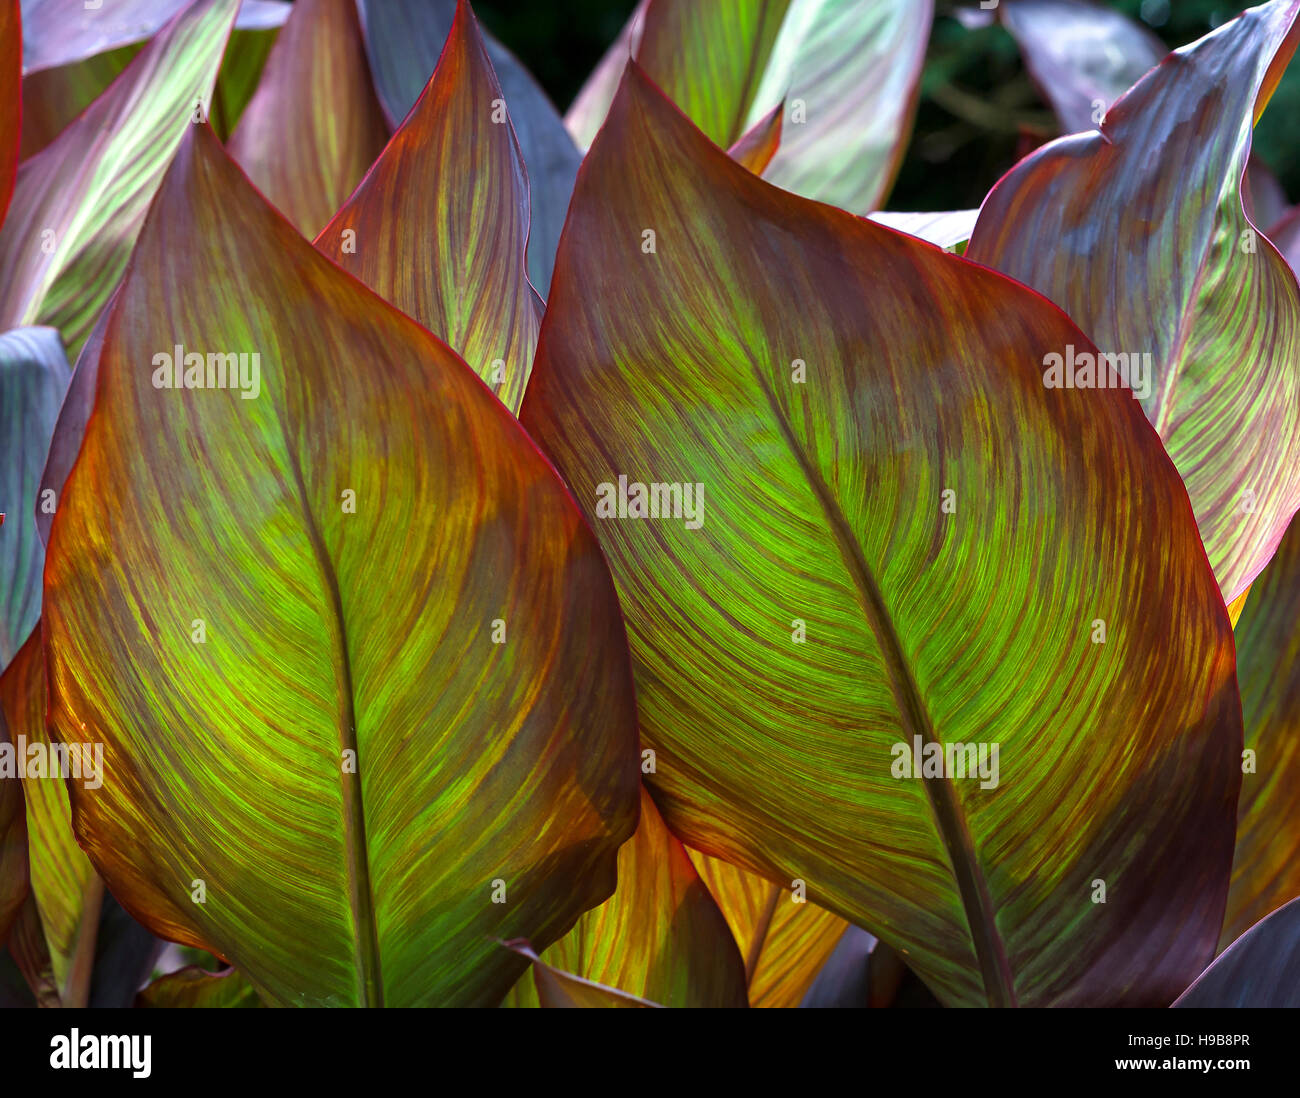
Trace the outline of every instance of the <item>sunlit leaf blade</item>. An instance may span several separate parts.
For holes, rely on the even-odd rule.
[[[1210,1008],[1295,1008],[1300,1007],[1300,901],[1299,897],[1277,909],[1238,938],[1186,991],[1173,1005],[1179,1007]]]
[[[540,1006],[546,1008],[648,1008],[661,1006],[660,1004],[632,996],[618,989],[599,984],[553,967],[541,960],[526,942],[506,942],[509,949],[531,962],[537,1000]]]
[[[606,903],[582,916],[571,932],[542,953],[542,960],[555,969],[666,1007],[737,1007],[746,1005],[745,965],[724,917],[679,841],[671,835],[648,793],[642,790],[640,823],[635,836],[620,849],[618,860],[618,889]],[[510,994],[509,1005],[540,1006],[534,978],[525,975]]]
[[[1213,954],[1231,863],[1241,732],[1230,625],[1199,542],[1185,491],[1135,401],[1115,390],[1045,390],[1038,363],[1049,349],[1090,345],[1061,312],[1003,277],[877,225],[785,193],[746,173],[677,113],[639,69],[632,68],[579,177],[521,421],[552,457],[596,527],[616,578],[632,644],[644,743],[657,751],[657,773],[647,778],[670,827],[685,842],[781,881],[805,880],[808,899],[882,937],[949,1003],[1168,1003]],[[986,777],[908,779],[899,767],[919,737],[924,745],[984,744]],[[635,519],[647,493],[649,484],[660,519]],[[1108,903],[1092,903],[1096,878],[1105,879]],[[999,784],[991,785],[992,744],[999,744]]]
[[[3,223],[13,189],[21,138],[22,93],[21,80],[22,32],[18,0],[0,0],[0,223]]]
[[[58,329],[71,355],[77,352],[120,277],[148,205],[182,135],[188,130],[199,99],[206,105],[239,0],[198,0],[164,28],[136,58],[112,87],[43,151],[20,165],[11,209],[0,233],[0,328],[43,323]]]
[[[458,13],[434,77],[356,193],[341,208],[316,240],[318,249],[450,345],[514,413],[518,413],[540,329],[542,305],[528,282],[525,255],[529,221],[528,183],[518,144],[500,106],[502,94],[474,17],[467,6]]]
[[[450,349],[321,256],[261,200],[206,127],[191,127],[153,205],[104,337],[94,412],[50,531],[43,614],[53,734],[66,743],[105,743],[105,783],[98,791],[70,785],[77,838],[119,902],[157,935],[208,950],[240,968],[267,1003],[498,1003],[527,966],[495,941],[521,935],[547,945],[613,892],[616,849],[636,827],[638,746],[627,650],[612,584],[595,540],[557,476],[509,414]],[[155,355],[202,356],[175,389]],[[219,355],[243,356],[237,387],[224,371]]]
[[[153,981],[136,995],[135,1006],[147,1008],[256,1008],[262,1005],[253,986],[233,967],[217,973],[209,972],[197,966],[188,966]]]
[[[90,7],[82,0],[23,0],[24,73],[81,61],[90,56],[153,38],[165,24],[191,5],[191,0],[109,0],[98,7]],[[243,0],[237,25],[243,29],[266,30],[282,26],[290,12],[290,4],[272,0]]]
[[[13,742],[27,760],[22,778],[29,839],[30,882],[60,996],[66,1005],[87,1005],[103,886],[73,837],[65,771],[56,770],[45,720],[46,708],[44,666],[39,629],[32,634],[0,678],[0,704]],[[88,759],[81,751],[75,754],[75,778],[94,785],[93,751]]]
[[[1092,130],[1113,102],[1170,52],[1156,35],[1114,8],[1087,0],[1004,0],[996,9],[1002,23],[1017,41],[1030,75],[1046,97],[1067,133]]]
[[[880,211],[870,215],[871,220],[901,232],[918,237],[946,250],[962,254],[969,239],[978,215],[978,209],[932,213]]]
[[[651,0],[639,0],[634,12],[582,87],[565,114],[564,122],[579,148],[585,151],[589,148],[605,118],[623,75],[628,60],[636,55],[640,44],[646,10]]]
[[[1300,721],[1300,541],[1300,523],[1293,522],[1272,561],[1256,581],[1236,628],[1237,673],[1241,692],[1247,755],[1243,759],[1235,858],[1221,943],[1225,947],[1265,916],[1300,893]]]
[[[729,149],[730,156],[756,175],[761,175],[770,163],[780,145],[784,104],[779,104],[743,135]]]
[[[23,99],[21,157],[25,159],[44,149],[123,72],[142,47],[133,45],[92,56],[72,64],[37,71],[24,76],[22,82]]]
[[[531,216],[528,244],[529,278],[542,297],[548,294],[555,253],[581,156],[549,99],[516,57],[496,40],[487,35],[487,51],[503,92],[510,120],[522,151],[530,190]],[[458,0],[358,0],[373,77],[390,122],[396,127],[414,105],[434,71],[457,12]]]
[[[930,0],[742,0],[730,4],[700,3],[696,0],[651,0],[636,13],[579,96],[567,120],[576,137],[589,144],[618,83],[614,78],[631,50],[648,74],[716,143],[729,147],[784,99],[787,111],[781,143],[763,177],[786,189],[863,214],[876,209],[892,185],[910,130],[934,6]]]
[[[57,331],[49,328],[26,328],[0,334],[0,510],[5,516],[0,525],[0,672],[8,664],[39,619],[44,546],[37,529],[34,513],[40,480],[55,423],[71,374]]]
[[[730,926],[744,959],[749,1004],[756,1007],[797,1007],[837,945],[847,926],[842,918],[803,900],[797,893],[721,860],[691,850],[691,858]]]
[[[1060,304],[1105,353],[1129,355],[1121,364],[1186,483],[1209,557],[1227,602],[1234,601],[1270,558],[1300,500],[1300,292],[1294,273],[1246,219],[1240,184],[1249,156],[1253,119],[1295,48],[1300,0],[1276,0],[1248,12],[1193,45],[1175,53],[1111,108],[1101,132],[1073,135],[1043,147],[1002,179],[985,201],[967,252],[969,258],[1004,271]],[[1072,383],[1074,370],[1059,370],[1061,382]]]
[[[261,82],[229,142],[230,153],[269,200],[309,239],[320,231],[360,181],[387,141],[388,131],[383,112],[373,91],[354,0],[298,0],[268,58]]]

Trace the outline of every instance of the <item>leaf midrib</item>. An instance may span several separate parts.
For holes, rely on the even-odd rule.
[[[814,492],[859,598],[859,602],[884,659],[900,718],[909,739],[919,735],[925,744],[941,744],[907,663],[903,648],[874,575],[842,511],[818,469],[809,461],[766,380],[756,367],[754,375],[788,447]],[[996,926],[992,900],[952,779],[921,777],[940,836],[946,848],[990,1006],[1017,1006],[1017,998],[1005,946]]]

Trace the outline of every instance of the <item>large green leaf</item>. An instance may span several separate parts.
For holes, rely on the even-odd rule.
[[[513,54],[490,36],[486,44],[527,169],[532,217],[528,241],[528,268],[531,281],[541,296],[548,294],[555,253],[581,156],[545,93]],[[357,0],[376,88],[392,126],[399,124],[416,102],[434,72],[457,13],[462,6],[469,16],[467,0]]]
[[[542,305],[529,283],[525,258],[529,221],[529,186],[519,146],[500,106],[502,94],[473,14],[466,5],[458,11],[436,72],[364,182],[319,235],[318,249],[439,337],[459,353],[514,414],[520,407],[540,327]]]
[[[1300,898],[1296,898],[1276,910],[1237,939],[1186,991],[1173,1005],[1190,1008],[1300,1008]]]
[[[1194,45],[1176,52],[1110,109],[1100,130],[1059,139],[1024,160],[996,186],[985,201],[966,255],[1025,282],[1064,308],[1103,352],[1128,356],[1142,364],[1133,387],[1187,485],[1203,539],[1226,601],[1233,602],[1267,563],[1300,501],[1300,290],[1291,268],[1257,232],[1243,208],[1241,183],[1250,153],[1252,126],[1295,48],[1300,0],[1276,0],[1246,13]]]
[[[553,969],[665,1007],[735,1007],[747,1005],[745,965],[725,919],[680,842],[671,835],[648,793],[642,790],[640,823],[634,837],[621,848],[618,858],[618,890],[606,903],[582,916],[572,931],[541,954],[541,960]],[[546,976],[538,969],[539,978],[525,974],[506,1001],[510,1006],[539,1006],[539,985],[545,984]]]
[[[784,98],[788,113],[779,150],[763,174],[770,183],[865,215],[878,207],[892,185],[910,129],[933,12],[932,0],[737,0],[733,3],[702,3],[697,0],[649,0],[638,9],[571,109],[567,123],[584,148],[594,137],[618,82],[614,78],[631,51],[650,77],[717,143],[729,147]]]
[[[308,238],[318,233],[361,180],[388,140],[388,129],[370,79],[354,0],[298,0],[267,61],[262,79],[228,145],[231,153],[266,197]]]
[[[1300,895],[1300,725],[1300,539],[1300,523],[1293,522],[1274,557],[1254,585],[1235,630],[1238,676],[1241,692],[1247,753],[1243,758],[1243,774],[1232,881],[1221,941],[1225,947],[1286,901]]]
[[[0,328],[45,323],[59,330],[71,354],[77,352],[122,273],[151,198],[200,101],[207,103],[239,0],[197,0],[158,33],[112,86],[50,145],[20,166],[12,206],[0,234]]]
[[[113,0],[93,7],[82,0],[23,0],[23,68],[26,73],[76,63],[92,56],[153,38],[167,23],[191,5],[191,0]],[[290,13],[290,5],[276,0],[242,0],[237,26],[251,30],[268,30],[282,26]]]
[[[1046,390],[1039,365],[1046,352],[1091,346],[1064,314],[1006,278],[875,224],[789,194],[756,179],[709,142],[633,67],[578,180],[521,422],[553,458],[596,527],[615,574],[632,644],[643,738],[659,759],[649,783],[670,827],[685,843],[781,882],[804,881],[807,898],[881,937],[949,1003],[1168,1003],[1213,955],[1230,872],[1242,733],[1229,621],[1200,544],[1185,490],[1136,402],[1115,390]],[[986,776],[909,779],[900,767],[919,739],[928,754],[960,743],[985,752]]]
[[[79,843],[125,909],[160,936],[208,950],[239,967],[267,1003],[498,1003],[527,965],[495,940],[525,936],[546,946],[613,891],[616,849],[635,830],[638,791],[637,738],[628,653],[612,584],[595,539],[554,472],[505,409],[446,346],[324,258],[261,200],[206,127],[191,127],[153,205],[105,333],[93,414],[50,532],[43,613],[53,736],[67,743],[104,743],[107,778],[100,790],[69,787]],[[183,389],[167,387],[172,353],[200,356]],[[245,355],[237,387],[214,356]]]
[[[39,619],[44,545],[37,531],[35,511],[40,480],[58,414],[71,374],[57,331],[49,328],[28,328],[0,334],[0,510],[5,516],[0,527],[0,672],[8,664]]]

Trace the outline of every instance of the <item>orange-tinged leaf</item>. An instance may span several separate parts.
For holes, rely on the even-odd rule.
[[[206,126],[191,126],[151,208],[104,334],[94,408],[50,531],[43,606],[51,734],[65,743],[104,743],[103,787],[69,786],[76,837],[122,907],[159,936],[207,950],[239,968],[267,1004],[497,1004],[527,966],[496,941],[521,936],[548,945],[614,891],[617,849],[637,823],[637,732],[626,643],[612,584],[594,537],[556,474],[506,410],[447,346],[320,255],[258,195]]]
[[[841,917],[805,901],[798,893],[717,858],[692,850],[691,857],[731,928],[745,960],[749,1005],[757,1007],[798,1007],[849,925]]]
[[[770,113],[757,121],[751,129],[741,136],[729,150],[730,156],[756,175],[761,175],[776,154],[780,146],[784,102],[771,109]]]
[[[319,250],[442,339],[460,354],[512,412],[518,412],[531,364],[543,309],[527,278],[525,253],[529,222],[529,189],[522,159],[480,31],[467,4],[458,8],[442,57],[428,85],[360,187],[315,241]]]
[[[604,905],[584,914],[570,933],[543,952],[542,959],[549,968],[667,1007],[734,1007],[747,1005],[745,965],[724,917],[679,841],[671,835],[648,793],[642,790],[640,823],[636,833],[618,852],[618,890]],[[526,975],[512,991],[510,1005],[539,1006],[537,993],[546,979],[538,969],[536,981]]]
[[[268,58],[262,79],[228,145],[231,154],[267,198],[309,239],[323,228],[360,181],[388,140],[388,127],[371,81],[354,0],[297,0]]]
[[[505,942],[508,948],[532,962],[532,971],[540,1007],[548,1008],[656,1008],[659,1004],[632,996],[615,988],[599,984],[556,968],[542,961],[526,942]]]

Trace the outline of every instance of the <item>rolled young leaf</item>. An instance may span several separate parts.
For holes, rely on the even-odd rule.
[[[70,787],[76,836],[118,901],[156,935],[207,950],[237,966],[268,1004],[497,1004],[527,965],[495,942],[522,935],[548,945],[614,891],[616,850],[637,826],[637,733],[626,642],[610,577],[595,540],[556,474],[510,415],[450,349],[319,254],[259,197],[205,126],[189,129],[151,209],[104,335],[94,410],[52,526],[46,564],[44,621],[52,735],[66,743],[105,744],[103,788]]]
[[[528,266],[531,283],[542,297],[548,294],[555,253],[581,157],[557,112],[538,84],[513,54],[489,35],[486,49],[500,83],[510,122],[517,135],[527,169],[531,214],[528,244]],[[376,88],[392,126],[397,127],[419,97],[437,65],[459,7],[469,7],[465,0],[357,0]]]
[[[948,1003],[1169,1003],[1214,954],[1230,870],[1242,735],[1230,627],[1177,473],[1127,391],[1046,389],[1040,365],[1045,354],[1093,348],[1062,312],[1007,278],[872,223],[786,193],[752,176],[706,139],[633,66],[579,176],[521,422],[553,458],[596,528],[615,575],[632,645],[643,741],[658,757],[648,781],[669,826],[686,844],[779,881],[804,880],[807,898],[881,937]]]
[[[206,108],[239,0],[196,0],[165,26],[113,85],[48,147],[21,165],[9,215],[0,231],[0,328],[36,324],[58,328],[70,355],[75,355],[121,276],[147,207],[181,138]]]
[[[679,841],[671,835],[648,793],[642,790],[640,823],[635,836],[618,851],[618,889],[606,903],[582,916],[571,932],[541,954],[547,966],[665,1007],[742,1007],[747,1005],[745,966],[727,922]],[[512,991],[508,1005],[537,1006],[540,980],[526,974]]]
[[[15,329],[0,336],[0,512],[6,514],[0,526],[0,672],[6,667],[39,620],[44,546],[37,529],[35,510],[41,476],[58,414],[72,374],[57,332],[50,328]]]
[[[1300,893],[1300,753],[1300,637],[1295,624],[1300,615],[1300,523],[1293,521],[1272,561],[1257,580],[1236,627],[1237,674],[1241,692],[1245,737],[1245,750],[1232,881],[1220,944],[1224,949],[1257,922]]]
[[[1300,501],[1300,288],[1290,268],[1250,221],[1243,206],[1241,183],[1250,153],[1252,128],[1296,46],[1300,0],[1278,0],[1248,11],[1205,38],[1171,55],[1110,110],[1100,131],[1061,138],[1028,157],[999,182],[983,204],[966,256],[1026,283],[1064,308],[1129,379],[1187,485],[1204,543],[1227,603],[1236,600],[1271,557]],[[1072,361],[1059,383],[1076,385]]]
[[[434,76],[357,191],[335,215],[316,241],[316,248],[446,342],[461,356],[515,415],[519,410],[532,361],[543,308],[527,277],[525,253],[529,228],[529,187],[519,146],[502,105],[502,94],[473,14],[466,4],[459,9]]]
[[[764,879],[728,863],[694,851],[690,855],[732,930],[744,958],[749,1005],[757,1007],[798,1007],[847,928],[843,919],[804,900],[797,888],[791,889]]]
[[[309,239],[323,228],[366,173],[388,140],[388,128],[371,82],[354,0],[298,0],[267,60],[262,79],[227,147],[258,188]]]
[[[1277,909],[1238,938],[1186,991],[1173,1005],[1177,1007],[1208,1008],[1300,1008],[1300,897]]]

